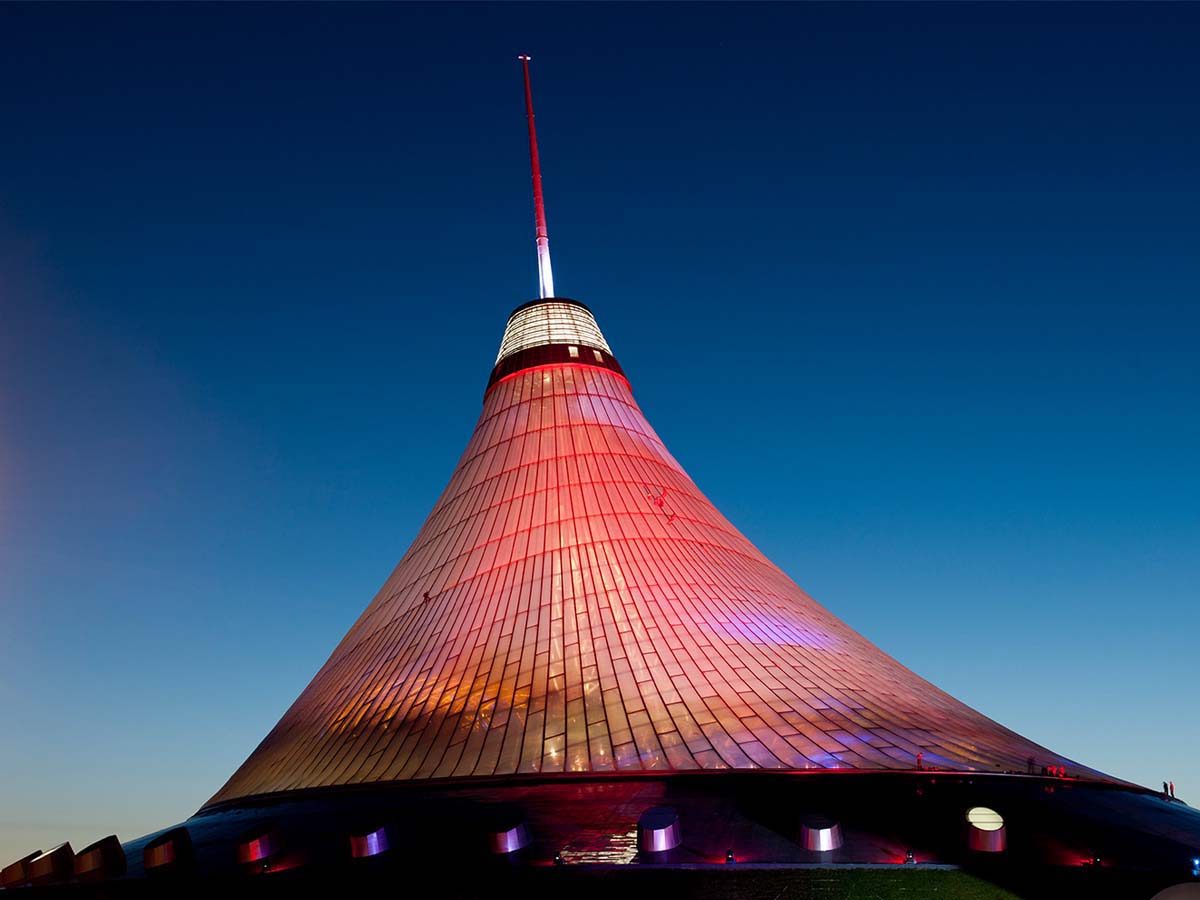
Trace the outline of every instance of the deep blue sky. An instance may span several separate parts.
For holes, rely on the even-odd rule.
[[[0,6],[0,862],[64,838],[82,844],[114,830],[126,838],[184,819],[221,785],[301,690],[401,556],[443,486],[472,427],[507,312],[537,288],[518,52],[531,52],[558,292],[590,303],[660,435],[718,506],[811,594],[902,661],[981,711],[1064,754],[1142,784],[1174,778],[1182,797],[1200,800],[1199,654],[1200,442],[1200,223],[1200,6],[592,6]]]

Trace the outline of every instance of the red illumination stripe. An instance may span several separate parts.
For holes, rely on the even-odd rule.
[[[556,362],[548,364],[537,365],[522,369],[504,376],[489,386],[485,392],[485,398],[497,387],[527,373],[559,369],[588,369],[596,371],[601,371],[620,379],[632,391],[632,386],[627,378],[611,369],[583,362]]]

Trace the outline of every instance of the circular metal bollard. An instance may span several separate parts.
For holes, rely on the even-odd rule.
[[[638,822],[638,847],[641,852],[661,852],[675,848],[681,843],[682,837],[678,815],[672,807],[658,806],[649,808],[642,813]]]
[[[272,824],[258,826],[242,836],[237,845],[237,861],[243,865],[267,867],[274,856],[275,858],[283,847],[283,835],[279,828]]]
[[[531,841],[530,833],[527,824],[523,821],[509,828],[492,830],[488,833],[490,851],[495,854],[509,854],[528,846]]]
[[[364,859],[374,857],[387,852],[390,848],[389,836],[385,825],[380,827],[362,829],[357,833],[351,835],[349,840],[351,857],[355,859]]]
[[[74,870],[76,878],[83,880],[100,880],[118,877],[126,873],[126,856],[122,846],[116,835],[110,835],[81,850],[74,858]]]
[[[525,810],[518,804],[500,804],[491,807],[487,810],[483,820],[490,852],[496,855],[506,855],[514,853],[528,846],[533,841],[527,821]]]
[[[1003,817],[990,808],[982,807],[974,807],[967,811],[967,843],[971,850],[982,852],[1003,852],[1007,846],[1007,835]]]
[[[823,852],[838,849],[843,845],[842,831],[838,822],[826,817],[815,816],[804,819],[801,826],[801,843],[805,850]]]
[[[194,850],[188,829],[182,825],[163,834],[145,846],[143,853],[143,865],[146,873],[153,876],[177,873],[191,869],[194,865]]]

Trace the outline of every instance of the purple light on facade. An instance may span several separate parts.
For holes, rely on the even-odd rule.
[[[814,630],[797,626],[783,615],[763,610],[761,602],[752,607],[734,600],[730,607],[730,619],[713,623],[713,628],[735,639],[751,644],[801,648],[815,652],[839,650],[844,644],[830,635],[818,633]]]
[[[268,827],[244,838],[238,845],[238,861],[243,864],[254,863],[265,863],[271,857],[276,855],[281,848],[282,842],[280,832],[275,827]]]
[[[250,862],[257,861],[263,859],[269,855],[269,843],[260,838],[249,841],[244,845],[241,857],[243,861]]]
[[[371,857],[385,852],[389,849],[389,845],[385,828],[380,828],[367,834],[351,836],[351,856],[357,859]]]

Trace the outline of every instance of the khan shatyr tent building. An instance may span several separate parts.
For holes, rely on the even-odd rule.
[[[848,627],[776,567],[719,512],[676,461],[638,407],[630,381],[589,307],[554,293],[525,60],[542,296],[510,314],[485,389],[480,417],[448,484],[395,570],[304,691],[254,752],[198,813],[180,826],[122,845],[112,837],[77,854],[63,846],[4,868],[3,884],[205,885],[216,890],[294,890],[299,883],[364,884],[416,866],[444,866],[448,893],[493,893],[501,888],[590,891],[608,870],[707,873],[703,884],[718,895],[738,877],[803,878],[808,866],[887,866],[902,878],[932,877],[930,865],[955,865],[1031,896],[1080,889],[1091,895],[1145,897],[1200,875],[1200,816],[1180,801],[1113,779],[1028,740],[934,687]],[[639,875],[625,874],[620,889],[637,889]]]

